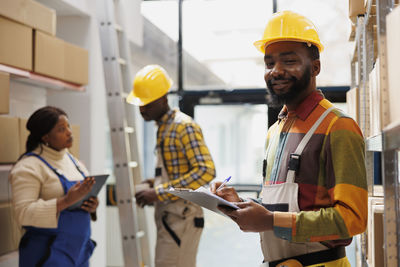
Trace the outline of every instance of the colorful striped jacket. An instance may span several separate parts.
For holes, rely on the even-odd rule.
[[[301,156],[299,169],[294,180],[299,186],[298,200],[300,213],[282,212],[274,212],[274,232],[276,236],[294,242],[312,242],[316,241],[326,243],[329,247],[339,245],[348,245],[351,241],[351,237],[365,231],[367,220],[367,192],[366,171],[364,157],[365,152],[364,141],[361,131],[355,121],[337,109],[333,109],[323,121],[314,134],[305,148]],[[322,113],[333,105],[325,99],[319,89],[308,96],[295,111],[287,112],[286,106],[282,109],[278,121],[268,130],[267,145],[271,142],[271,147],[267,159],[267,164],[265,184],[281,183],[285,182],[290,154],[294,152],[302,138]],[[278,133],[280,138],[273,138],[274,133]]]
[[[160,201],[173,200],[178,198],[164,191],[172,186],[173,187],[195,189],[208,183],[215,178],[215,168],[214,163],[204,140],[200,126],[194,122],[192,118],[180,112],[180,121],[175,120],[176,114],[181,111],[174,109],[167,112],[157,123],[159,127],[157,133],[157,147],[161,147],[163,155],[164,162],[170,181],[166,183],[161,184],[155,188]]]

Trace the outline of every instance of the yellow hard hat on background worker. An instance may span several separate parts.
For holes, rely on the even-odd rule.
[[[158,65],[148,65],[143,68],[136,73],[133,83],[133,87],[126,101],[130,103],[135,105],[144,106],[154,101],[167,94],[173,83],[166,71],[162,67]]]
[[[315,26],[310,20],[303,16],[294,12],[290,11],[282,11],[274,14],[268,23],[264,31],[263,38],[260,40],[255,42],[254,44],[257,49],[264,54],[266,46],[275,42],[284,41],[291,41],[302,42],[312,44],[318,48],[319,52],[323,52],[323,46],[319,38],[317,30]]]

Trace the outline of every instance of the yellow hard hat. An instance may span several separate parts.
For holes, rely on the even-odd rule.
[[[292,41],[308,43],[314,44],[319,50],[319,52],[323,52],[323,46],[319,38],[317,30],[315,26],[310,20],[303,16],[294,12],[290,11],[282,11],[274,14],[266,26],[263,36],[262,40],[254,42],[255,47],[264,54],[267,46],[272,43],[282,41]]]
[[[133,87],[129,95],[126,100],[129,103],[137,105],[142,106],[146,105],[154,101],[167,94],[172,85],[172,81],[165,70],[161,66],[157,65],[148,65],[143,68],[136,73],[133,83]]]

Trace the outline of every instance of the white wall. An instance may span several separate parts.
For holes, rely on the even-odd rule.
[[[16,117],[27,118],[37,109],[45,106],[47,102],[46,97],[47,92],[46,89],[38,87],[34,87],[30,85],[18,82],[11,80],[10,83],[10,111],[9,115]]]

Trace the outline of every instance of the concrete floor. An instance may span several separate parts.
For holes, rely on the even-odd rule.
[[[197,258],[197,267],[215,267],[219,266],[242,267],[247,266],[245,267],[259,266],[262,261],[262,254],[259,242],[259,235],[255,233],[245,233],[241,231],[235,223],[228,218],[215,213],[208,210],[204,209],[205,217],[205,226],[199,247],[199,250]]]

